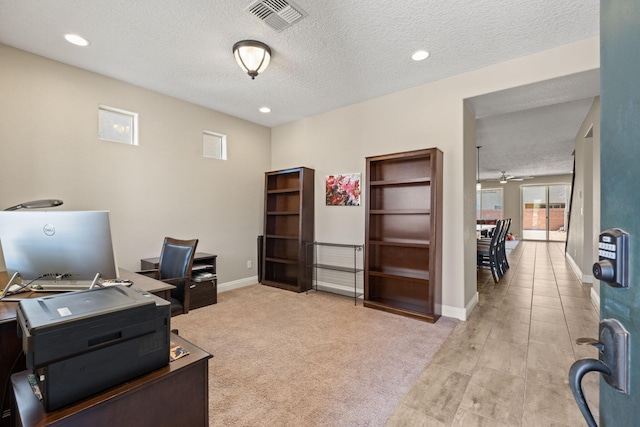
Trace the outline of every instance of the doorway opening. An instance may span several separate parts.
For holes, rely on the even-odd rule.
[[[571,192],[571,184],[558,184],[556,185],[534,185],[521,187],[521,197],[522,203],[521,208],[522,236],[523,240],[552,241],[565,242],[567,237],[567,227],[569,215],[569,199]]]

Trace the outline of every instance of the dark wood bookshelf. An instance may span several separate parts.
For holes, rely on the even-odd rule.
[[[311,285],[306,276],[307,262],[305,253],[306,243],[313,242],[314,220],[314,170],[304,167],[269,172],[265,173],[265,203],[263,250],[262,284],[298,292],[302,292],[310,289]]]
[[[442,173],[443,153],[436,148],[426,149],[367,158],[367,195],[365,241],[365,306],[432,322],[436,321],[441,315]]]

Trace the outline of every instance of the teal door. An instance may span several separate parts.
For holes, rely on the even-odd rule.
[[[629,287],[625,289],[611,287],[601,281],[601,300],[600,313],[601,319],[615,318],[629,331],[629,393],[625,394],[615,390],[601,379],[600,384],[600,426],[618,427],[631,426],[640,426],[640,0],[601,0],[601,225],[603,229],[620,228],[630,234],[629,245]]]

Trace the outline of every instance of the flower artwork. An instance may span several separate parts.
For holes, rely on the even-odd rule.
[[[326,179],[326,206],[359,206],[361,189],[360,184],[360,173],[353,173],[351,174],[329,175]]]

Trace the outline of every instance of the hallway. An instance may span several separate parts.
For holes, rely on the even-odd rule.
[[[564,256],[564,243],[528,242],[522,241],[509,255],[510,270],[496,285],[487,269],[478,272],[479,303],[466,322],[460,322],[387,421],[386,426],[496,426],[553,427],[586,425],[568,386],[568,370],[575,360],[588,357],[597,358],[597,350],[590,346],[577,346],[575,340],[581,337],[597,337],[599,316],[590,299],[590,284],[580,284]],[[591,372],[584,377],[583,386],[594,417],[598,420],[598,375]]]

